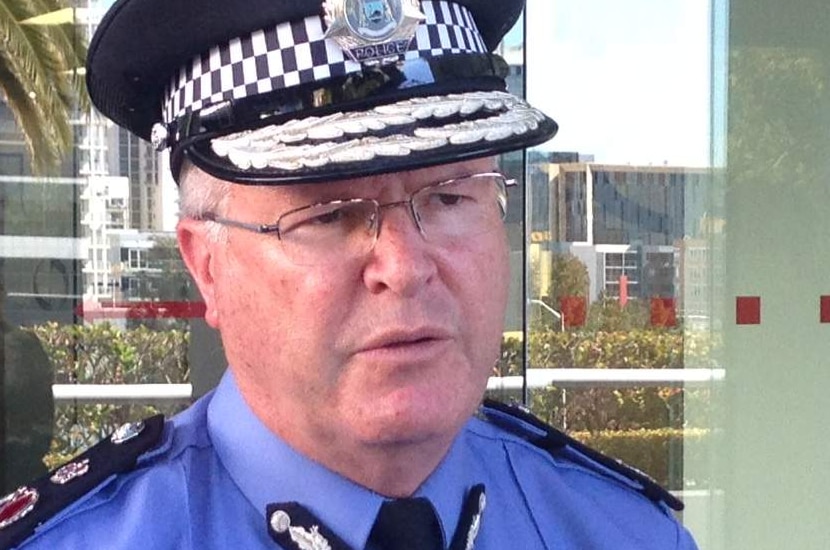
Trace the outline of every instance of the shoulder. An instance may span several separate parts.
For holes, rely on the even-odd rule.
[[[683,503],[646,474],[613,458],[591,448],[540,420],[523,407],[486,400],[480,411],[479,418],[485,422],[491,434],[498,434],[512,448],[521,448],[520,454],[526,461],[547,466],[558,466],[560,471],[564,468],[604,482],[609,486],[644,497],[656,505],[678,511],[683,510]]]
[[[0,500],[0,549],[10,548],[51,532],[56,536],[65,528],[82,538],[88,535],[80,532],[87,528],[91,531],[110,529],[106,520],[133,513],[130,509],[144,513],[146,506],[129,507],[126,502],[137,499],[162,499],[169,502],[182,475],[182,458],[189,450],[204,445],[199,435],[198,404],[175,419],[166,421],[162,415],[127,423],[76,458],[28,485],[20,488]]]
[[[508,471],[496,474],[499,478],[496,489],[508,491],[517,504],[532,520],[532,525],[548,547],[656,550],[696,548],[693,538],[672,513],[683,508],[681,501],[643,473],[584,445],[541,421],[522,408],[486,400],[480,411],[480,417],[468,425],[469,443],[476,448],[476,456],[500,457]],[[492,463],[484,466],[492,471]]]

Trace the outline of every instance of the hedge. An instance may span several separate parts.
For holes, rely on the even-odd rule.
[[[78,383],[97,384],[188,383],[190,373],[187,355],[189,332],[182,328],[169,328],[165,330],[152,330],[143,326],[124,330],[108,323],[80,325],[50,323],[29,329],[37,335],[53,365],[55,383],[64,384]],[[55,407],[55,421],[50,453],[43,459],[46,466],[51,469],[78,454],[125,422],[161,413],[172,415],[187,405],[171,405],[159,406],[135,404],[113,405],[89,404],[61,404]]]
[[[684,399],[709,399],[705,390],[685,391],[676,388],[568,389],[550,386],[531,393],[531,409],[544,420],[567,431],[600,450],[628,462],[649,473],[662,483],[676,485],[678,479],[669,470],[669,461],[681,446],[702,440],[706,430],[692,430],[683,419]],[[185,327],[175,325],[163,330],[154,330],[144,327],[121,329],[109,324],[81,325],[61,325],[50,323],[28,329],[38,336],[54,367],[56,383],[187,383],[190,373],[187,355],[189,334]],[[529,336],[528,345],[529,368],[682,368],[690,352],[697,367],[711,361],[711,342],[699,335],[684,335],[678,330],[644,330],[608,331],[539,332]],[[173,414],[184,406],[62,404],[56,408],[54,435],[51,450],[43,461],[51,468],[75,455],[124,422],[157,413]],[[501,359],[492,372],[496,375],[519,375],[522,368],[523,342],[508,338],[503,344]],[[498,394],[503,399],[518,399],[518,395]]]
[[[683,460],[691,459],[698,462],[705,459],[708,431],[703,429],[677,429],[665,428],[656,429],[625,430],[621,431],[607,430],[596,432],[572,432],[568,434],[589,446],[616,458],[648,474],[662,485],[673,490],[679,490],[691,486],[700,489],[707,485],[705,480],[686,480],[684,485],[682,466]]]

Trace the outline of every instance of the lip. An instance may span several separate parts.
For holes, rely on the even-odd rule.
[[[452,339],[452,332],[436,327],[421,327],[423,328],[386,329],[381,333],[372,336],[358,347],[356,354],[361,354],[407,352],[413,352],[420,349],[430,348],[438,344],[442,344]]]

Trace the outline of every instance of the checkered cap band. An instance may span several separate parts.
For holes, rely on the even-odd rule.
[[[167,124],[185,114],[225,100],[242,98],[362,71],[361,64],[350,59],[336,42],[324,38],[325,30],[322,16],[312,16],[299,21],[280,24],[222,44],[195,58],[172,78],[162,107],[163,119]],[[488,53],[470,12],[463,6],[452,2],[425,0],[420,3],[426,20],[417,27],[416,35],[403,59],[429,58],[447,54],[470,53]]]

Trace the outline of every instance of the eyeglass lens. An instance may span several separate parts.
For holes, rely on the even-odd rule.
[[[314,205],[283,215],[279,220],[279,236],[286,254],[298,265],[312,265],[338,263],[362,256],[371,251],[378,237],[381,223],[380,209],[410,204],[411,212],[416,218],[413,222],[420,228],[425,239],[436,244],[486,233],[501,226],[506,203],[505,180],[500,174],[479,174],[425,187],[415,192],[407,202],[382,204],[370,199],[357,199],[337,201]]]

